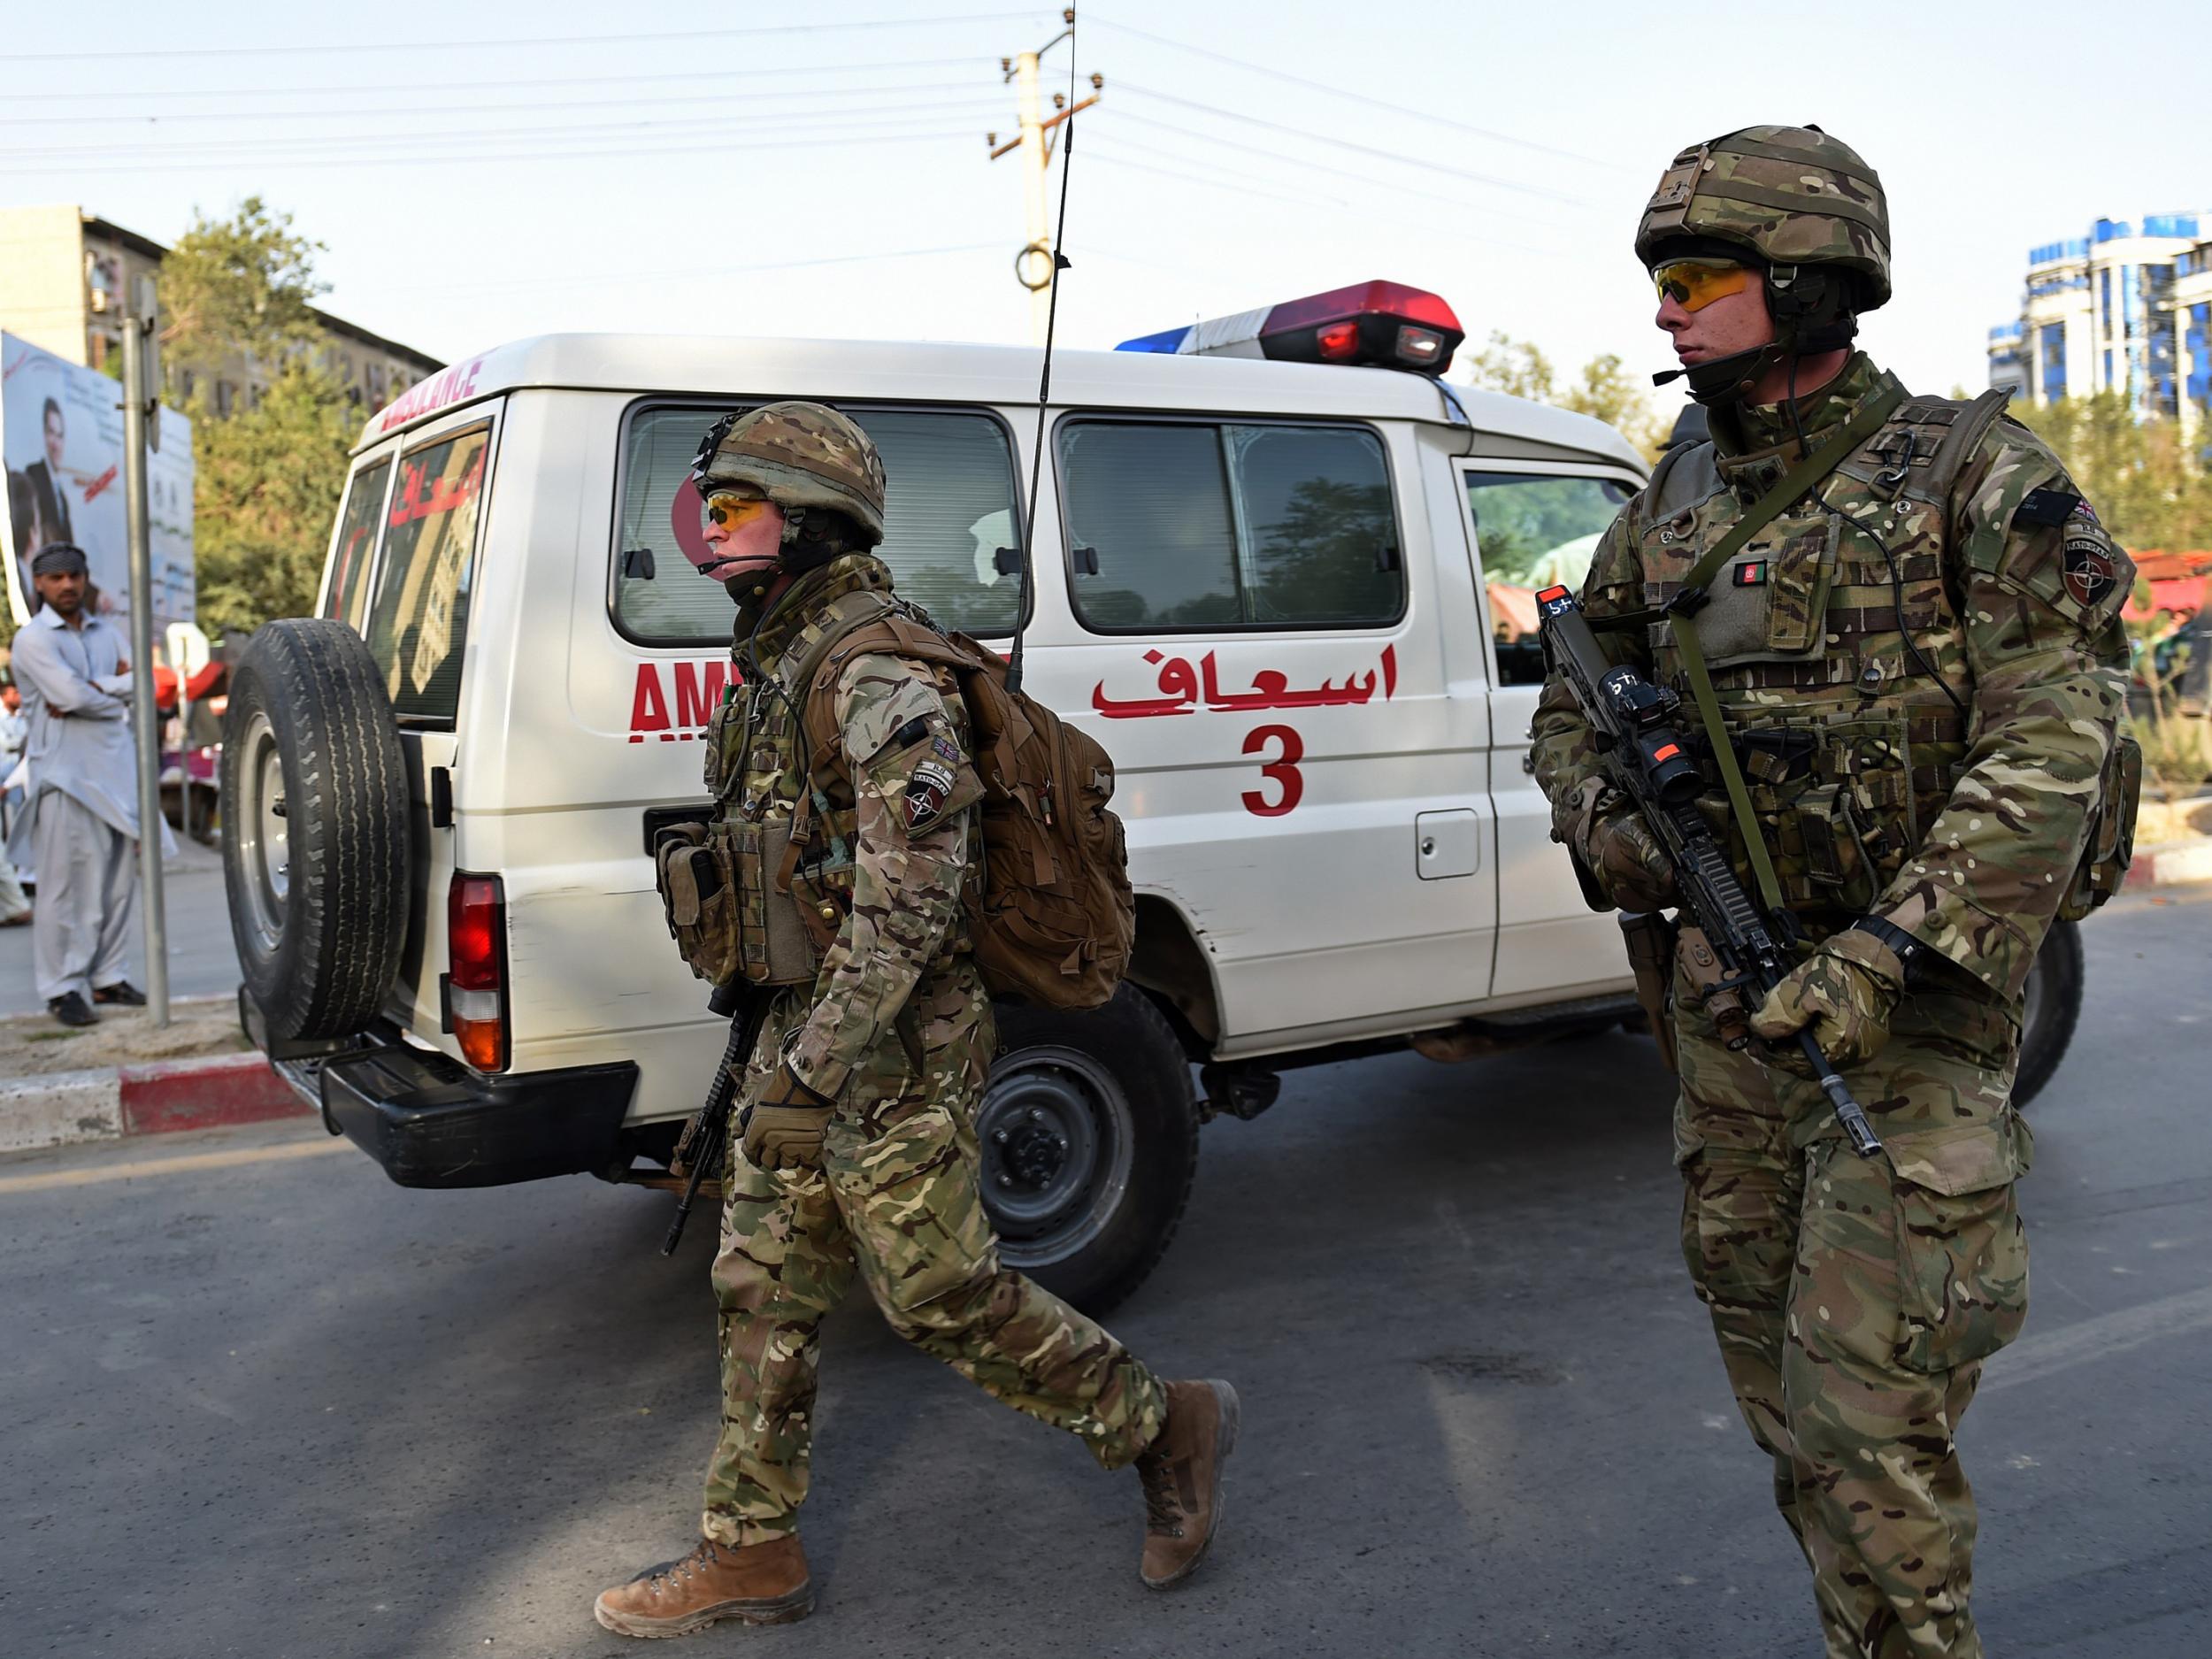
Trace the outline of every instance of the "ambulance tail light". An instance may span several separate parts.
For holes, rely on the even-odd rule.
[[[1168,354],[1230,356],[1299,362],[1394,366],[1440,376],[1465,334],[1451,307],[1438,295],[1402,284],[1378,280],[1124,342],[1118,349]]]
[[[466,1064],[480,1072],[504,1070],[509,1050],[506,933],[503,882],[498,877],[455,872],[449,891],[449,949],[450,967],[447,992],[449,1023]]]

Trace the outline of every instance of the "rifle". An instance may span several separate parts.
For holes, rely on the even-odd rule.
[[[736,1098],[738,1075],[749,1058],[768,1010],[770,994],[737,979],[713,990],[709,1002],[710,1012],[730,1018],[729,1033],[722,1057],[703,1105],[687,1122],[679,1140],[671,1164],[687,1165],[687,1182],[662,1248],[664,1256],[674,1254],[700,1187],[710,1173],[718,1171],[729,1139],[729,1120]]]
[[[1672,865],[1684,909],[1707,938],[1730,975],[1706,1003],[1728,1048],[1740,1051],[1752,1041],[1743,989],[1747,984],[1763,996],[1792,971],[1780,940],[1797,936],[1793,917],[1765,917],[1739,880],[1718,838],[1695,803],[1706,787],[1673,728],[1680,698],[1607,658],[1571,589],[1562,584],[1536,595],[1547,668],[1567,683],[1591,728],[1607,778],[1640,812]],[[1807,1029],[1795,1035],[1855,1154],[1870,1158],[1884,1149],[1865,1113]]]

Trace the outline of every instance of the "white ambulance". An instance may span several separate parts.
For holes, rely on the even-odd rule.
[[[1034,524],[1023,522],[1039,425],[1036,351],[972,346],[604,335],[527,339],[456,364],[377,414],[362,434],[334,533],[319,611],[366,641],[349,658],[292,641],[256,695],[234,695],[224,762],[226,851],[247,1026],[292,1083],[403,1185],[466,1187],[570,1173],[660,1180],[676,1133],[711,1081],[725,1033],[668,938],[648,852],[656,827],[701,814],[701,736],[727,679],[731,602],[685,560],[703,513],[687,471],[703,430],[728,409],[786,397],[831,402],[872,434],[890,480],[885,557],[902,592],[946,626],[1003,641],[1019,586],[1001,550],[1031,539],[1026,689],[1100,740],[1116,760],[1139,917],[1133,981],[1107,1009],[1078,1016],[1011,1007],[979,1124],[986,1192],[1009,1259],[1094,1307],[1125,1295],[1160,1258],[1186,1203],[1203,1120],[1263,1110],[1284,1068],[1407,1047],[1445,1060],[1638,1019],[1617,926],[1586,907],[1528,767],[1528,727],[1541,675],[1532,593],[1584,572],[1597,536],[1646,476],[1640,456],[1609,426],[1555,409],[1442,382],[1460,326],[1437,296],[1379,281],[1054,362]],[[2037,994],[2062,1049],[2079,993],[2078,946],[2066,930],[2059,995]]]

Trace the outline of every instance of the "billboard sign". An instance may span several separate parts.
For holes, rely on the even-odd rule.
[[[85,550],[97,610],[120,625],[128,616],[130,604],[123,462],[124,426],[119,382],[8,334],[0,334],[0,458],[5,467],[4,532],[7,601],[19,626],[39,603],[31,582],[30,560],[39,547],[50,541],[70,541]],[[193,544],[193,453],[189,422],[174,411],[161,410],[160,449],[150,455],[148,480],[156,638],[169,626],[196,618]]]

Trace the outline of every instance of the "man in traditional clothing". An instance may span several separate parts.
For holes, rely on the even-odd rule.
[[[23,846],[31,848],[39,885],[34,930],[36,987],[58,1021],[76,1027],[97,1023],[92,1004],[142,1006],[147,999],[125,976],[136,943],[139,826],[135,759],[128,716],[131,680],[119,628],[87,610],[87,563],[81,549],[63,541],[41,548],[32,560],[33,580],[43,604],[14,639],[12,664],[28,719],[32,797],[10,838],[10,856],[20,859]],[[165,822],[159,826],[165,854],[174,846]]]

